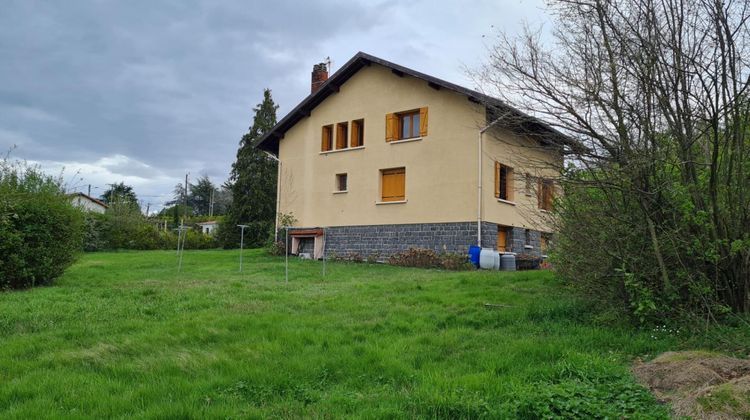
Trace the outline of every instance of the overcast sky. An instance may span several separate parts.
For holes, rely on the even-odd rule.
[[[69,188],[84,192],[91,183],[93,196],[101,195],[108,183],[123,181],[133,186],[144,204],[151,203],[151,211],[158,209],[187,171],[192,178],[205,173],[218,185],[226,179],[241,137],[251,123],[253,107],[262,99],[262,89],[269,87],[279,108],[279,120],[309,93],[311,66],[330,55],[334,71],[360,50],[461,85],[475,88],[463,69],[477,67],[485,58],[485,45],[491,43],[497,28],[515,33],[524,20],[540,25],[544,19],[542,0],[472,1],[291,1],[277,0],[270,2],[196,0],[154,1],[63,1],[3,0],[0,9],[0,154],[14,146],[13,157],[39,163],[48,172],[57,175],[62,169]]]

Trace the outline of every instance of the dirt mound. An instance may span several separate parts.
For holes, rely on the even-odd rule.
[[[639,380],[652,391],[659,400],[671,403],[675,416],[688,416],[698,419],[750,419],[750,360],[734,358],[714,353],[693,351],[694,352],[666,352],[649,363],[637,362],[633,368],[633,372]]]

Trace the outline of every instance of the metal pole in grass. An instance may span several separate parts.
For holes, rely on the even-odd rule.
[[[288,237],[288,227],[285,227],[285,281],[288,286],[288,258],[289,254]]]
[[[187,228],[183,225],[182,224],[179,228],[178,241],[178,253],[179,257],[178,268],[178,273],[180,273],[181,269],[184,251],[184,247],[186,238],[186,234]],[[181,235],[183,237],[182,241],[182,245],[180,247],[180,241],[179,239]]]
[[[326,249],[326,238],[327,240],[326,234],[326,230],[324,227],[323,232],[323,277],[327,276],[326,275],[326,260],[327,262],[326,254],[327,256]]]
[[[239,269],[240,274],[242,271],[243,256],[244,240],[244,229],[248,227],[248,225],[236,225],[241,228],[241,243],[240,252]]]

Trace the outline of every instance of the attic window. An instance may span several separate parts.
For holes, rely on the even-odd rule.
[[[351,136],[351,147],[359,147],[364,145],[364,119],[359,119],[361,120],[356,120],[352,121]]]
[[[419,138],[427,136],[427,122],[428,108],[424,107],[415,110],[386,114],[386,142]]]
[[[333,125],[322,126],[321,150],[323,152],[332,150],[333,130]]]
[[[348,122],[341,122],[336,125],[336,149],[344,149],[348,147]]]

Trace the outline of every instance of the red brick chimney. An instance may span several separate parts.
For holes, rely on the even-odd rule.
[[[311,77],[311,93],[315,93],[328,78],[328,72],[327,68],[326,63],[320,63],[313,66]]]

